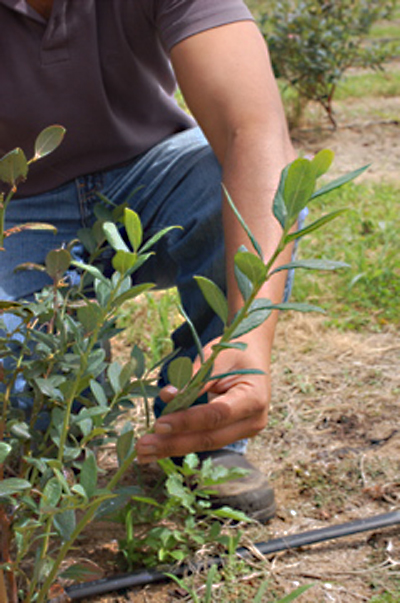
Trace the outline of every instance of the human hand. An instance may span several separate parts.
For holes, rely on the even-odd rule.
[[[269,354],[266,349],[265,341],[256,330],[243,338],[248,345],[247,351],[229,349],[220,353],[215,362],[213,371],[214,375],[245,369],[261,369],[266,374],[238,374],[209,382],[204,391],[208,392],[209,404],[196,406],[161,417],[156,421],[153,433],[144,435],[137,443],[138,462],[148,463],[164,457],[181,456],[192,452],[218,449],[240,439],[254,436],[264,428],[267,422],[270,393]],[[167,403],[173,400],[178,391],[168,384],[161,392],[162,400]],[[211,352],[211,346],[217,342],[213,341],[206,346],[204,351],[206,358]],[[195,369],[200,364],[196,360]]]

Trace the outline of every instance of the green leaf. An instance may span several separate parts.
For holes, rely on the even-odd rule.
[[[182,305],[178,304],[179,311],[185,320],[191,332],[196,348],[197,352],[202,363],[204,363],[205,358],[204,357],[204,353],[200,338],[196,330],[195,326],[193,322],[185,311]]]
[[[262,261],[263,259],[263,255],[262,250],[259,244],[236,207],[233,202],[225,186],[223,184],[222,186],[225,194],[229,204],[237,218],[243,229],[244,229],[252,244],[254,249]]]
[[[95,292],[97,301],[102,308],[107,307],[109,301],[111,296],[112,290],[111,283],[106,279],[102,280],[96,279],[94,285]]]
[[[194,276],[195,279],[201,290],[204,297],[209,305],[222,321],[225,326],[228,321],[228,315],[229,313],[227,300],[223,292],[214,282],[207,278],[200,276]]]
[[[103,230],[107,240],[111,247],[116,251],[122,251],[130,253],[130,250],[123,239],[117,227],[114,223],[110,222],[103,223]]]
[[[140,348],[136,345],[134,345],[131,351],[131,357],[135,362],[135,367],[134,374],[139,380],[143,375],[145,371],[145,358],[144,354]]]
[[[258,286],[265,280],[267,273],[266,267],[261,259],[253,254],[247,251],[240,251],[236,253],[234,259],[235,265],[239,268],[240,272],[246,276],[251,282],[254,286]]]
[[[0,464],[3,464],[6,459],[10,453],[12,449],[12,448],[8,443],[4,442],[0,442]]]
[[[89,333],[93,332],[101,321],[103,316],[103,313],[100,307],[95,303],[88,303],[87,305],[80,307],[77,311],[77,315],[78,319],[85,329],[86,332]]]
[[[85,502],[88,500],[88,496],[83,486],[79,484],[75,484],[72,488],[71,491],[81,497]]]
[[[282,170],[279,185],[274,197],[273,206],[273,213],[275,217],[278,221],[284,230],[286,225],[287,219],[287,211],[284,199],[285,184],[290,164]]]
[[[92,419],[86,418],[88,419],[83,419],[79,422],[79,426],[82,434],[84,437],[88,437],[90,434],[93,428],[93,423]]]
[[[58,250],[53,250],[48,253],[45,260],[46,269],[49,276],[55,280],[60,280],[66,271],[69,267],[71,263],[72,258],[70,253],[65,249],[56,249]]]
[[[174,412],[187,409],[195,403],[199,396],[201,391],[201,387],[197,387],[191,388],[189,388],[177,394],[174,399],[165,406],[162,412],[162,416],[170,414]]]
[[[122,368],[120,364],[116,361],[109,365],[107,372],[107,375],[112,387],[115,394],[119,394],[121,390],[120,380],[120,376]]]
[[[212,525],[209,533],[209,537],[211,541],[216,540],[216,538],[220,535],[222,526],[221,527],[221,523],[219,521],[215,521]]]
[[[262,310],[269,310],[273,307],[271,306],[273,305],[271,300],[267,298],[258,298],[252,301],[249,310],[248,308],[248,313],[250,313]]]
[[[245,302],[249,298],[253,291],[253,286],[251,282],[240,270],[236,264],[234,266],[234,272],[236,281],[243,299]]]
[[[25,180],[28,173],[28,165],[26,157],[21,148],[17,148],[3,156],[0,160],[0,180],[13,187],[18,184],[21,180]]]
[[[212,603],[213,597],[213,590],[214,582],[215,582],[218,570],[217,564],[214,564],[210,569],[207,576],[206,586],[205,597],[205,603]]]
[[[127,291],[116,297],[113,302],[112,305],[113,308],[117,308],[125,302],[136,297],[137,297],[143,293],[148,291],[155,287],[154,283],[145,283],[137,285],[132,287]]]
[[[53,470],[65,493],[69,495],[70,491],[68,482],[66,478],[63,474],[61,470],[60,470],[53,466]]]
[[[187,556],[187,554],[185,551],[179,550],[166,551],[167,555],[169,555],[174,559],[179,562],[181,562],[185,560]]]
[[[210,381],[223,379],[227,377],[239,375],[265,375],[265,372],[261,370],[257,369],[240,369],[228,372],[214,375],[210,376],[207,380],[208,382]]]
[[[280,599],[277,603],[290,603],[296,599],[302,594],[315,585],[311,584],[309,585],[305,585],[301,586],[294,591],[288,595]]]
[[[184,459],[182,467],[182,472],[186,475],[192,475],[198,467],[200,462],[198,456],[194,453],[190,453],[184,457]]]
[[[253,330],[265,322],[271,314],[271,309],[263,309],[251,312],[238,326],[231,337],[231,339],[235,339],[240,337],[245,334]]]
[[[96,519],[98,519],[109,516],[114,515],[118,511],[124,508],[133,497],[135,493],[137,494],[142,491],[139,487],[135,486],[131,486],[117,489],[110,497],[102,502],[95,515]]]
[[[297,219],[299,213],[307,204],[315,188],[316,177],[310,161],[306,159],[298,158],[289,167],[285,183],[284,192],[284,197],[287,213],[287,218],[285,226],[287,230],[292,226]]]
[[[50,379],[41,378],[37,378],[33,380],[39,389],[45,396],[59,401],[63,401],[64,399],[62,392],[58,389]]]
[[[284,270],[297,269],[299,268],[315,270],[333,270],[350,267],[347,263],[336,261],[326,260],[312,259],[307,260],[299,260],[293,261],[288,264],[280,266],[271,272],[271,275]]]
[[[134,251],[137,252],[142,242],[143,238],[143,231],[141,221],[137,213],[130,209],[126,208],[124,214],[124,223],[127,234],[130,242]]]
[[[107,397],[101,384],[95,380],[91,380],[90,383],[90,388],[98,404],[102,407],[107,407],[108,405]]]
[[[47,465],[44,459],[37,459],[25,456],[23,458],[26,463],[35,467],[40,473],[44,473],[47,469]],[[48,460],[47,458],[46,461]]]
[[[129,394],[134,397],[140,397],[153,398],[157,397],[160,391],[160,388],[156,386],[151,384],[151,382],[147,381],[136,381],[129,385]]]
[[[104,221],[98,220],[93,224],[93,225],[91,229],[90,229],[95,242],[95,249],[98,248],[106,242],[106,239],[105,234],[103,229],[103,225]]]
[[[66,130],[61,126],[57,125],[53,125],[44,129],[38,136],[35,142],[34,158],[32,159],[35,161],[40,159],[53,152],[61,143],[64,137]]]
[[[82,228],[77,231],[77,236],[85,248],[90,254],[94,252],[97,246],[97,242],[91,228]]]
[[[230,519],[236,521],[251,522],[252,520],[244,513],[240,511],[231,508],[227,506],[225,506],[218,509],[212,511],[212,515],[224,519]]]
[[[76,521],[75,510],[69,509],[55,515],[53,523],[57,531],[64,542],[70,540],[75,529],[76,525]]]
[[[131,380],[134,375],[135,367],[136,369],[136,364],[134,360],[130,359],[129,361],[124,364],[120,374],[120,385],[122,389],[125,389],[128,384],[129,384]]]
[[[100,406],[95,406],[97,407],[87,408],[85,407],[80,410],[78,417],[74,418],[74,423],[79,423],[88,419],[99,416],[105,416],[109,411],[108,407]]]
[[[183,227],[179,226],[171,226],[163,229],[157,233],[152,237],[143,245],[141,249],[141,253],[143,253],[152,247],[163,237],[170,231],[178,229],[183,230]]]
[[[172,497],[176,498],[188,511],[192,511],[196,496],[189,488],[183,485],[181,476],[177,474],[173,474],[168,477],[166,483],[166,487],[168,494]]]
[[[113,215],[111,210],[103,204],[102,203],[98,203],[94,206],[93,211],[97,219],[97,222],[101,223],[108,222],[115,222],[115,220],[113,220]]]
[[[8,496],[27,490],[31,488],[30,482],[26,480],[17,478],[9,478],[4,480],[0,481],[0,498]]]
[[[118,250],[112,259],[112,265],[114,269],[118,272],[123,275],[127,273],[134,267],[137,262],[137,254],[129,251],[122,250]]]
[[[96,489],[98,473],[96,460],[95,456],[92,451],[88,450],[86,452],[86,458],[82,466],[80,474],[80,484],[84,489],[88,498],[90,499],[93,496]]]
[[[93,581],[101,579],[105,575],[101,568],[91,561],[86,560],[82,563],[78,563],[71,566],[61,573],[60,576],[64,579],[73,580],[76,582],[84,582]]]
[[[310,224],[300,230],[293,233],[287,235],[284,241],[285,245],[316,230],[348,211],[347,207],[337,210],[327,214]]]
[[[86,381],[88,374],[94,379],[104,369],[105,363],[104,363],[106,355],[104,348],[97,348],[92,351],[89,356],[88,363],[87,372],[86,370],[86,375],[83,381]],[[89,383],[83,385],[83,389],[89,385]]]
[[[29,431],[29,426],[24,422],[18,422],[20,423],[16,423],[11,427],[10,432],[18,438],[24,440],[30,440],[32,436],[31,435]]]
[[[96,192],[96,196],[107,206],[107,205],[114,209],[112,210],[114,211],[120,209],[120,205],[117,205],[110,199],[105,195],[99,192]],[[124,204],[121,204],[121,206],[125,206],[125,202]],[[122,211],[122,214],[118,214],[122,217],[123,213]],[[123,207],[124,211],[125,207]]]
[[[248,347],[246,343],[240,342],[232,342],[230,343],[221,343],[213,345],[212,348],[214,350],[221,351],[225,349],[234,349],[242,351],[245,351]]]
[[[325,313],[325,310],[318,306],[306,303],[296,302],[283,302],[284,303],[270,305],[270,308],[278,310],[288,311],[288,310],[301,312],[305,313],[310,312],[314,312]]]
[[[100,270],[94,266],[89,265],[82,262],[77,262],[79,261],[72,260],[71,265],[75,266],[83,271],[88,273],[96,279],[100,281],[110,289],[110,285],[108,279],[104,276]],[[96,293],[97,295],[97,290]]]
[[[268,587],[269,582],[267,581],[269,580],[265,580],[260,586],[258,590],[254,599],[253,603],[262,603],[264,595]]]
[[[169,382],[179,390],[183,389],[187,385],[191,378],[193,373],[193,365],[191,359],[188,357],[180,357],[171,361],[168,367],[168,378]]]
[[[107,430],[100,427],[95,427],[97,428],[92,428],[89,434],[82,439],[81,443],[82,447],[84,447],[90,442],[96,439],[102,438],[107,435]]]
[[[53,568],[54,564],[54,560],[48,555],[42,559],[38,556],[41,546],[36,548],[37,553],[36,562],[34,566],[34,577],[38,576],[37,577],[39,584],[42,584],[46,579],[50,573]]]
[[[54,477],[47,482],[42,495],[39,508],[41,513],[47,513],[54,510],[57,506],[61,498],[62,492],[62,487],[58,479]]]
[[[369,164],[347,174],[331,182],[314,192],[310,199],[314,199],[318,197],[328,193],[355,179],[370,167],[370,164]]]
[[[132,426],[130,423],[125,424],[117,441],[117,455],[119,466],[121,466],[125,460],[133,451],[135,443],[134,434]]]
[[[329,169],[333,162],[335,156],[334,152],[328,149],[324,149],[317,153],[313,159],[311,160],[311,164],[314,170],[316,179],[317,179],[326,173]]]

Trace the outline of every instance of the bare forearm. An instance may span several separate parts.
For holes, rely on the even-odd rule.
[[[282,169],[296,157],[290,142],[285,126],[280,129],[276,127],[268,132],[268,128],[261,124],[256,127],[244,128],[233,136],[224,159],[224,182],[235,204],[262,248],[265,261],[269,260],[278,245],[281,235],[281,227],[272,212],[272,204]],[[232,315],[242,306],[243,302],[234,277],[234,256],[241,244],[249,248],[249,240],[234,215],[227,202],[224,202],[224,228],[226,247],[226,261],[229,303]],[[281,302],[287,273],[283,272],[277,274],[263,286],[260,296],[268,298],[275,302]],[[268,320],[260,330],[259,336],[263,338],[266,347],[271,347],[276,320],[276,315]],[[279,257],[277,263],[284,263],[290,260],[291,249],[287,248]]]

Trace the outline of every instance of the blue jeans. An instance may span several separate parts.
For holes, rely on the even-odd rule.
[[[30,221],[49,222],[57,227],[57,235],[47,231],[28,231],[6,238],[5,251],[0,253],[0,299],[9,300],[27,299],[50,282],[45,274],[35,271],[14,272],[15,267],[26,261],[42,264],[49,250],[60,247],[75,238],[79,229],[92,225],[95,220],[93,209],[99,202],[98,192],[106,195],[114,204],[120,204],[129,199],[129,205],[141,216],[144,232],[147,238],[167,226],[180,225],[182,229],[175,229],[159,241],[155,254],[135,275],[135,282],[155,282],[158,288],[178,287],[183,306],[195,325],[203,344],[221,334],[222,323],[205,301],[192,276],[204,275],[225,289],[224,242],[221,215],[221,167],[199,128],[194,128],[168,138],[147,152],[123,166],[80,177],[56,189],[33,197],[12,199],[6,218],[6,228]],[[181,350],[181,354],[195,358],[196,350],[189,327],[184,324],[172,334],[174,346]],[[245,440],[230,445],[235,451],[245,452]],[[155,399],[155,415],[159,416],[163,407],[162,400]],[[165,366],[161,372],[160,385],[165,383]],[[284,296],[288,297],[290,286],[289,282]],[[23,194],[23,185],[19,192]]]

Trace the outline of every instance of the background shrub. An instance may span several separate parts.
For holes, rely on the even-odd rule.
[[[376,21],[386,18],[392,13],[397,4],[396,0],[385,1],[381,0],[341,0],[337,1],[313,0],[276,0],[269,5],[267,13],[263,8],[260,13],[260,26],[268,42],[275,74],[290,84],[298,93],[300,110],[312,99],[323,106],[332,124],[336,127],[332,106],[332,102],[338,82],[350,67],[365,67],[381,69],[383,64],[394,52],[393,45],[385,41],[367,41],[367,37],[372,26]]]

